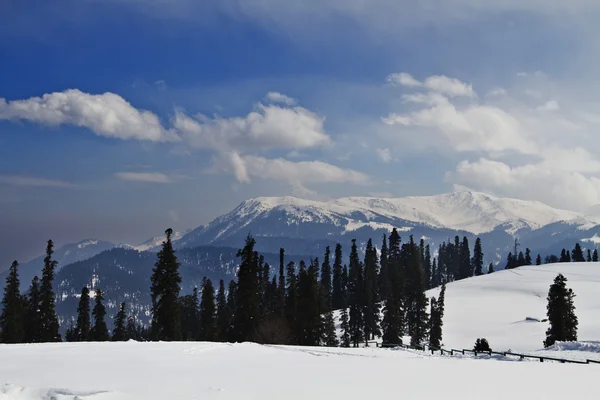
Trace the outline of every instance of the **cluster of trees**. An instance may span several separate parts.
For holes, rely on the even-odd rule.
[[[437,260],[434,259],[432,264],[425,263],[426,272],[429,267],[431,272],[426,275],[430,277],[428,288],[436,287],[440,285],[445,281],[453,281],[483,274],[484,262],[481,239],[477,238],[474,245],[472,258],[468,238],[463,236],[462,242],[457,235],[453,242],[443,242],[439,247]],[[487,272],[493,272],[493,266],[491,263]]]
[[[11,343],[60,342],[59,323],[55,309],[55,296],[53,290],[54,273],[57,262],[52,259],[53,251],[53,243],[50,239],[47,243],[46,254],[41,280],[37,276],[33,278],[31,285],[26,295],[22,295],[20,291],[20,283],[18,275],[18,263],[14,261],[9,270],[2,302],[3,310],[0,316],[0,326],[2,343]]]
[[[545,257],[543,261],[541,255],[538,254],[535,261],[535,265],[570,262],[597,262],[599,261],[597,249],[592,250],[588,249],[584,252],[580,244],[576,243],[575,247],[571,250],[567,250],[563,248],[559,256],[552,254]],[[519,245],[517,240],[515,240],[514,252],[510,252],[507,257],[506,269],[510,269],[533,264],[530,248],[526,248],[524,254],[522,251],[517,254],[517,249]]]
[[[222,279],[216,289],[210,279],[204,278],[201,286],[188,295],[180,296],[181,280],[178,260],[171,242],[172,230],[168,229],[151,276],[152,321],[148,329],[137,323],[133,316],[127,316],[125,303],[121,303],[111,333],[107,328],[103,292],[96,288],[92,293],[87,286],[82,288],[75,324],[71,323],[65,334],[66,341],[184,340],[228,341],[232,342],[255,341],[262,343],[336,346],[355,347],[381,336],[386,344],[401,344],[405,335],[411,336],[411,345],[429,344],[433,348],[441,347],[446,282],[483,274],[484,264],[481,241],[477,237],[472,256],[467,237],[439,245],[438,257],[433,257],[429,246],[422,240],[415,242],[412,236],[403,244],[396,228],[384,238],[378,252],[370,239],[360,260],[357,242],[352,240],[348,261],[344,263],[341,244],[337,244],[332,255],[328,246],[321,262],[317,257],[306,263],[285,262],[285,250],[280,248],[279,267],[276,272],[255,249],[256,241],[249,235],[244,246],[237,254],[240,259],[236,280],[229,282],[227,289]],[[55,307],[55,295],[52,289],[56,261],[52,259],[53,243],[49,240],[41,279],[34,278],[26,295],[21,295],[17,261],[12,264],[6,282],[0,318],[0,339],[6,343],[41,342],[61,341]],[[548,297],[548,314],[550,325],[544,344],[548,346],[559,340],[575,340],[577,329],[572,290],[566,288],[564,276],[559,275],[550,289]],[[532,264],[531,252],[527,249],[516,257],[509,254],[507,267]],[[578,243],[571,252],[563,250],[562,258],[577,261],[585,261],[584,253]],[[333,310],[339,310],[341,341],[337,337]],[[439,298],[427,298],[425,290],[440,286]],[[587,261],[597,260],[597,252],[588,251]],[[539,254],[535,263],[542,264]],[[487,272],[494,272],[491,264]]]
[[[545,257],[545,263],[547,264],[551,263],[566,262],[597,262],[599,261],[597,249],[592,250],[588,248],[585,254],[579,243],[577,243],[574,248],[570,251],[563,248],[561,251],[560,256],[550,255]]]
[[[418,245],[411,237],[409,242],[403,244],[397,231],[393,230],[388,239],[385,235],[379,254],[370,239],[366,246],[364,259],[360,259],[356,241],[352,241],[347,265],[343,261],[342,246],[338,243],[333,252],[327,247],[321,263],[318,257],[298,264],[285,262],[285,251],[281,248],[278,270],[272,273],[271,267],[255,249],[256,241],[249,235],[244,246],[238,253],[240,260],[236,281],[231,281],[225,291],[225,283],[221,279],[215,299],[215,289],[210,279],[204,279],[200,291],[196,290],[191,295],[179,296],[181,278],[178,273],[179,264],[171,243],[171,230],[166,230],[167,236],[152,275],[152,319],[149,336],[153,340],[174,340],[253,341],[265,343],[336,346],[357,346],[363,342],[367,345],[377,336],[382,336],[387,343],[400,344],[405,333],[410,335],[412,344],[422,344],[428,339],[437,346],[441,345],[445,284],[439,298],[428,301],[424,291],[431,285],[432,267],[436,263],[422,239]],[[333,310],[340,310],[341,343],[337,338]],[[445,282],[446,270],[440,277]],[[381,317],[381,304],[383,304],[383,321]]]

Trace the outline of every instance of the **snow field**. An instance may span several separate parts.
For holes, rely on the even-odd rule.
[[[29,400],[52,399],[60,400],[183,399],[243,399],[247,400],[312,399],[354,399],[399,397],[413,399],[562,399],[567,398],[590,399],[600,398],[600,387],[590,384],[600,372],[600,366],[530,362],[515,362],[432,356],[413,351],[367,348],[351,349],[268,346],[249,343],[229,344],[185,342],[167,343],[148,343],[127,342],[123,343],[36,344],[0,346],[0,386],[0,400]]]

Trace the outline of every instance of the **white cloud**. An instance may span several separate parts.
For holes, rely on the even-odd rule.
[[[452,103],[449,99],[439,95],[434,97],[426,96],[412,96],[409,101],[425,103],[431,106],[408,114],[399,114],[393,113],[383,119],[386,124],[432,128],[442,133],[456,151],[474,151],[497,152],[514,151],[526,154],[536,154],[536,145],[527,138],[518,120],[508,113],[496,107],[472,104],[459,108]]]
[[[377,153],[380,158],[384,163],[388,163],[392,161],[392,158],[391,153],[389,148],[380,148],[376,149]]]
[[[459,96],[471,97],[475,96],[475,92],[473,90],[472,85],[463,82],[457,79],[444,76],[431,76],[426,79],[424,83],[425,87],[433,91],[447,95],[451,97],[461,97]]]
[[[63,181],[44,178],[20,175],[0,175],[0,184],[16,186],[44,187],[60,187],[58,188],[74,187],[74,184]]]
[[[173,177],[161,172],[118,172],[114,174],[119,179],[127,181],[133,181],[151,183],[169,183],[173,182]]]
[[[177,140],[176,136],[166,131],[162,126],[157,116],[151,112],[136,109],[121,97],[112,93],[107,93],[96,95],[85,93],[77,89],[70,89],[63,92],[56,92],[23,100],[16,100],[10,101],[0,98],[0,120],[25,120],[37,123],[54,126],[68,124],[88,128],[98,135],[112,138],[157,141]]]
[[[400,85],[410,87],[418,87],[424,85],[420,82],[407,73],[394,73],[389,75],[386,79],[388,83],[395,85]]]
[[[278,103],[286,105],[291,106],[296,104],[296,100],[292,98],[278,92],[268,92],[266,96],[265,97],[266,100],[273,103]]]
[[[411,75],[402,71],[401,73],[393,73],[387,76],[386,81],[391,84],[409,87],[423,87],[435,92],[443,94],[452,97],[472,97],[476,95],[471,84],[465,83],[455,78],[451,78],[441,75],[436,75],[426,78],[424,82],[420,82]]]
[[[227,171],[233,173],[239,182],[248,183],[254,178],[287,182],[293,185],[301,185],[305,189],[304,185],[312,183],[365,183],[368,179],[367,175],[357,171],[342,168],[320,161],[308,161],[294,162],[280,158],[272,159],[249,155],[241,155],[235,152],[224,154],[215,160],[213,171]]]
[[[467,186],[476,189],[511,197],[543,201],[552,206],[583,211],[592,206],[600,203],[600,179],[584,175],[583,173],[555,168],[549,168],[548,164],[540,163],[511,167],[505,163],[486,159],[481,159],[475,162],[464,161],[459,164],[455,171],[446,175],[446,181]],[[556,166],[560,166],[561,161],[557,160]]]
[[[287,108],[274,105],[257,104],[256,110],[244,117],[222,118],[218,117],[211,120],[201,120],[192,118],[178,111],[173,120],[174,129],[194,147],[207,148],[222,151],[258,150],[275,149],[303,149],[328,145],[332,142],[323,129],[324,118],[302,107]]]

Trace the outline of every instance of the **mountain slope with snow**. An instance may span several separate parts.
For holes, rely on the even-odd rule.
[[[600,341],[600,263],[560,263],[538,266],[527,266],[454,282],[447,284],[443,333],[443,344],[455,348],[471,348],[477,338],[487,338],[493,350],[533,351],[542,348],[548,322],[539,322],[546,318],[546,311],[548,290],[557,274],[561,273],[568,279],[567,286],[573,289],[576,295],[574,301],[579,322],[578,339],[582,341]],[[439,288],[428,291],[428,297],[438,297]]]

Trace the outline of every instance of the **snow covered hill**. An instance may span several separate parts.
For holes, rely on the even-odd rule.
[[[548,322],[538,322],[546,318],[547,295],[550,286],[558,273],[562,273],[568,280],[567,285],[574,290],[576,311],[579,321],[578,339],[582,341],[600,341],[600,263],[562,263],[537,266],[530,266],[496,272],[492,274],[467,279],[447,284],[445,313],[443,331],[443,341],[445,345],[455,348],[471,348],[477,338],[487,338],[493,350],[533,351],[542,349]],[[438,297],[439,288],[428,292],[429,297]]]
[[[397,397],[417,400],[444,399],[548,399],[600,399],[600,387],[593,384],[600,371],[600,366],[550,363],[463,359],[428,355],[411,351],[368,348],[355,349],[266,346],[249,343],[231,344],[180,342],[141,343],[125,342],[121,343],[73,343],[14,345],[0,345],[0,367],[0,400],[40,400],[45,399],[68,400],[180,400],[238,400],[245,399],[280,400],[330,399],[361,400],[369,398],[382,399]]]

